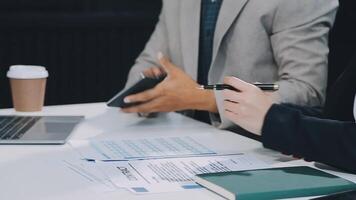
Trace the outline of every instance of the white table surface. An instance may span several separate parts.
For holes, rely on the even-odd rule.
[[[87,185],[79,181],[67,181],[72,179],[73,173],[69,171],[63,166],[58,164],[58,160],[71,158],[75,159],[78,155],[69,144],[64,145],[0,145],[0,200],[38,200],[45,199],[54,200],[58,199],[65,200],[91,200],[156,199],[174,200],[183,199],[207,200],[212,199],[223,199],[215,194],[206,190],[195,190],[184,192],[167,193],[144,195],[135,195],[123,189],[114,192],[100,193],[87,188]],[[45,107],[43,111],[38,113],[17,113],[11,109],[6,109],[0,110],[0,115],[6,115],[10,114],[21,115],[84,115],[85,119],[75,130],[70,140],[80,140],[95,137],[100,138],[115,135],[121,137],[135,134],[135,136],[152,137],[166,135],[205,134],[211,137],[219,143],[223,143],[232,147],[239,151],[251,153],[270,164],[276,164],[291,161],[290,157],[284,156],[276,152],[264,149],[260,143],[231,132],[218,130],[212,127],[175,113],[163,114],[159,117],[154,119],[147,119],[139,118],[134,114],[123,114],[117,109],[107,108],[104,103],[95,103],[93,104],[83,104]],[[335,173],[351,180],[356,181],[356,176],[337,172]],[[300,165],[313,165],[302,161],[293,161]]]

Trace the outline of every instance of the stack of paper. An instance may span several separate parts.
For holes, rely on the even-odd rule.
[[[215,141],[209,141],[209,138],[199,137],[199,139],[189,136],[182,136],[180,137],[167,137],[126,139],[96,140],[71,142],[71,145],[83,156],[83,161],[79,162],[72,162],[66,161],[66,165],[83,177],[100,184],[108,190],[115,190],[115,188],[124,188],[135,193],[143,194],[148,193],[169,192],[196,189],[202,188],[193,182],[193,178],[196,174],[218,172],[222,172],[253,169],[268,168],[267,164],[251,156],[243,154],[240,152],[228,151],[223,148],[217,148],[212,145]]]
[[[146,160],[126,161],[100,163],[98,166],[111,180],[117,187],[125,188],[136,193],[153,193],[166,192],[181,191],[200,188],[200,186],[194,183],[193,178],[196,174],[233,171],[264,168],[268,167],[266,164],[250,156],[241,154],[237,155],[197,157],[175,158],[170,158]]]

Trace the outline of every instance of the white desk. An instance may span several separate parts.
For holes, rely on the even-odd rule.
[[[58,165],[58,160],[70,157],[76,158],[78,156],[69,145],[51,146],[0,146],[0,200],[38,200],[45,199],[54,200],[58,199],[65,200],[99,200],[144,199],[163,199],[167,200],[172,199],[176,200],[185,199],[222,199],[222,198],[206,190],[195,190],[184,192],[169,193],[139,196],[123,190],[107,193],[97,193],[87,188],[87,184],[80,182],[80,178],[77,182],[68,182],[69,177],[74,174],[63,166]],[[103,103],[87,104],[45,107],[42,113],[30,113],[33,115],[85,115],[85,121],[79,125],[75,131],[71,140],[85,139],[93,137],[105,137],[106,135],[115,134],[120,135],[133,134],[146,137],[148,136],[145,130],[150,129],[150,136],[162,135],[164,133],[151,134],[156,130],[166,130],[164,135],[171,135],[184,134],[187,132],[199,134],[203,133],[209,135],[217,141],[233,147],[243,152],[250,152],[269,163],[279,163],[289,160],[289,158],[278,153],[262,148],[260,143],[227,131],[221,131],[209,126],[178,114],[172,113],[163,115],[155,119],[142,119],[133,114],[122,114],[116,109],[108,108]],[[19,114],[10,109],[0,110],[0,114]],[[341,173],[341,175],[350,179],[356,181],[356,176]],[[297,161],[303,164],[309,164],[302,161]]]

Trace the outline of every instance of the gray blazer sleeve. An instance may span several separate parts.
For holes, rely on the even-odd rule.
[[[144,49],[142,53],[138,57],[134,65],[131,69],[129,73],[127,82],[125,88],[132,86],[135,82],[139,80],[141,72],[146,69],[155,66],[159,66],[157,60],[157,56],[158,52],[162,52],[164,55],[168,55],[168,36],[165,23],[164,0],[163,5],[162,11],[160,15],[158,23],[157,23],[154,31]]]
[[[282,103],[286,102],[300,105],[319,106],[324,105],[327,81],[328,57],[329,50],[328,45],[328,34],[334,22],[338,4],[336,0],[296,0],[292,1],[282,1],[275,14],[272,30],[271,42],[276,63],[279,67],[278,73],[280,89],[274,96],[275,100]]]
[[[334,0],[291,0],[289,1],[281,0],[278,7],[275,11],[271,34],[270,38],[275,60],[279,68],[278,73],[279,79],[276,83],[280,85],[280,90],[274,93],[273,97],[276,102],[283,103],[285,102],[300,105],[319,106],[324,104],[327,83],[328,57],[329,50],[328,45],[328,34],[334,22],[338,5],[338,1]],[[235,125],[223,116],[224,111],[222,105],[223,101],[220,92],[216,92],[216,97],[220,115],[220,122],[213,118],[217,127],[224,129]]]

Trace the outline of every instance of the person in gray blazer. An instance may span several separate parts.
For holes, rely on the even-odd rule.
[[[224,76],[233,76],[250,83],[258,82],[265,83],[277,83],[280,87],[279,91],[268,94],[275,103],[289,103],[306,106],[322,106],[325,101],[328,47],[328,33],[334,22],[338,4],[338,0],[186,0],[163,0],[163,7],[155,30],[142,53],[137,59],[129,74],[126,88],[132,85],[141,78],[143,72],[147,76],[157,76],[163,73],[167,74],[166,79],[154,88],[138,94],[125,97],[125,102],[142,102],[138,105],[121,110],[130,113],[145,113],[196,110],[200,115],[199,120],[206,121],[206,113],[209,112],[209,119],[214,125],[226,128],[234,124],[223,117],[223,102],[221,92],[200,90],[196,88],[202,84],[214,84],[223,82]]]

